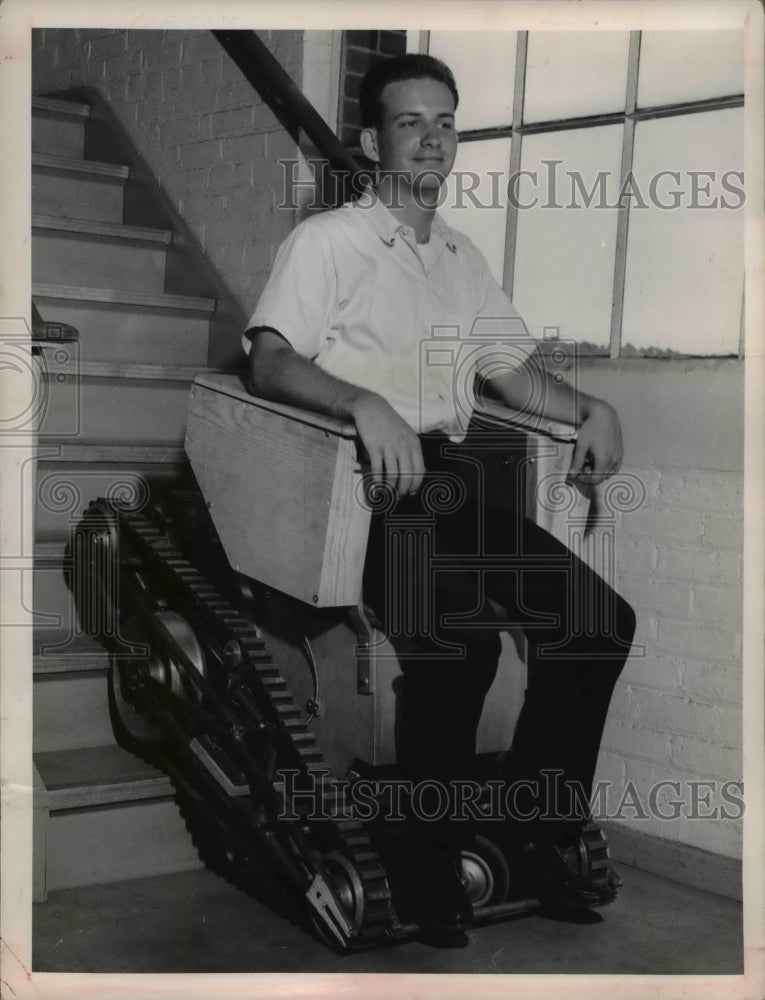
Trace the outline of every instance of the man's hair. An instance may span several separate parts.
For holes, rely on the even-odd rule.
[[[430,79],[443,83],[448,87],[454,98],[455,110],[458,104],[459,97],[453,74],[446,64],[434,57],[424,54],[408,54],[384,60],[373,67],[366,73],[361,83],[359,100],[362,124],[364,128],[379,126],[383,113],[381,96],[385,87],[392,82],[422,79]]]

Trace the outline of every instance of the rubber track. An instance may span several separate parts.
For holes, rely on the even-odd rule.
[[[238,643],[273,711],[273,723],[279,739],[279,750],[282,755],[293,756],[296,767],[306,772],[323,773],[323,781],[331,786],[332,777],[314,735],[300,717],[301,713],[255,626],[213,588],[192,563],[172,547],[166,535],[140,514],[122,512],[112,508],[115,518],[127,532],[131,543],[138,553],[142,563],[163,574],[168,585],[183,595],[184,603],[203,621],[213,621],[217,632]],[[348,948],[370,945],[387,938],[396,923],[387,876],[361,824],[357,821],[322,819],[320,833],[326,836],[327,824],[331,824],[334,837],[355,867],[362,887],[364,903],[362,925]]]

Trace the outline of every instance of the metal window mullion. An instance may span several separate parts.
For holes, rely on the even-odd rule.
[[[460,131],[460,141],[465,142],[507,137],[518,131],[525,135],[570,131],[623,123],[626,117],[625,111],[618,112],[604,112],[593,115],[526,123],[515,126],[510,124]],[[745,95],[731,95],[726,97],[711,98],[700,101],[679,103],[668,105],[637,108],[632,112],[632,117],[639,122],[670,117],[679,117],[687,115],[745,107]]]
[[[509,177],[510,182],[521,171],[522,135],[520,130],[522,125],[525,88],[528,39],[528,31],[518,31],[515,70]],[[507,207],[503,273],[503,286],[509,298],[513,296],[517,238],[518,208],[515,199],[509,198]]]
[[[630,198],[620,200],[618,212],[614,267],[609,356],[614,359],[620,357],[626,272],[627,245],[629,224]],[[634,31],[630,33],[624,127],[619,187],[621,193],[633,167],[635,119],[634,115],[637,104],[638,79],[641,32]]]

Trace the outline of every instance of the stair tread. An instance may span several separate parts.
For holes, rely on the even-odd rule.
[[[32,229],[81,234],[114,239],[157,243],[168,245],[172,240],[172,231],[166,229],[131,226],[120,223],[113,223],[90,220],[43,215],[32,215]]]
[[[92,669],[101,669],[108,661],[108,653],[94,638],[85,634],[71,634],[67,629],[48,630],[43,627],[35,630],[33,637],[33,655],[34,673],[38,672],[38,665],[41,672],[63,672],[74,669],[84,669],[73,667],[73,663],[101,664],[100,668],[93,665]]]
[[[55,299],[59,298],[151,307],[155,308],[178,309],[208,314],[212,314],[217,301],[211,298],[149,293],[82,286],[75,286],[41,283],[34,283],[32,287],[32,297]]]
[[[62,442],[60,438],[52,438],[39,437],[38,442],[38,465],[48,463],[97,464],[185,464],[188,460],[182,445],[165,442],[146,442],[139,444],[128,444],[109,442],[92,442],[79,439],[75,442]]]
[[[32,167],[51,169],[69,172],[98,175],[120,179],[128,179],[130,169],[128,165],[109,163],[100,161],[79,159],[39,153],[33,153],[32,158]]]
[[[203,364],[193,365],[159,364],[132,362],[86,361],[78,361],[70,363],[56,364],[55,375],[64,374],[97,378],[118,379],[126,381],[135,380],[154,380],[192,382],[198,374],[225,373],[231,374],[230,370],[212,369]],[[39,344],[42,349],[59,350],[55,341],[47,345],[43,343]],[[44,375],[54,373],[44,372]]]
[[[63,654],[52,653],[44,655],[37,655],[33,657],[33,677],[41,677],[74,673],[102,673],[109,669],[109,661],[107,652],[102,649],[99,653],[78,653],[70,652]]]
[[[43,539],[39,539],[35,542],[34,551],[34,557],[35,561],[48,560],[63,558],[65,548],[68,541],[68,535],[55,535],[51,534]]]
[[[91,116],[91,109],[88,104],[61,99],[36,96],[32,98],[32,107],[33,111],[57,113],[65,116],[69,116],[86,119]]]
[[[157,791],[164,790],[165,794],[171,787],[170,779],[156,768],[116,745],[52,751],[34,754],[35,764],[48,793],[53,797],[58,793],[81,791],[83,800],[92,800],[87,790],[116,789],[122,785],[154,783],[158,785]],[[71,807],[74,803],[74,797],[69,794],[67,804]]]

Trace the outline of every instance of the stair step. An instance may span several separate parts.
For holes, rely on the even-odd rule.
[[[39,653],[33,656],[33,673],[35,680],[68,675],[73,673],[94,674],[105,674],[109,669],[109,660],[108,653],[100,647],[92,652],[88,652],[74,648],[67,653],[59,654],[46,654]]]
[[[132,306],[161,311],[178,311],[210,317],[215,309],[215,300],[209,298],[148,293],[82,286],[74,286],[35,282],[32,287],[33,298],[64,300],[114,305]]]
[[[52,890],[107,882],[199,867],[200,862],[172,796],[172,785],[166,776],[117,746],[101,746],[35,755],[35,762],[45,786],[50,812],[47,842],[47,889]]]
[[[91,501],[100,497],[118,497],[124,502],[140,504],[143,498],[186,485],[188,480],[183,475],[185,470],[175,465],[165,467],[124,465],[111,467],[96,466],[79,463],[66,464],[61,462],[50,464],[42,462],[38,468],[36,490],[37,503],[35,524],[37,537],[54,533],[61,536],[68,535],[81,518]]]
[[[95,442],[99,441],[135,443],[156,440],[159,435],[168,444],[180,443],[184,440],[189,393],[188,382],[175,380],[159,383],[150,379],[79,378],[59,372],[49,372],[45,381],[46,393],[44,410],[39,423],[39,431],[42,436],[79,437]]]
[[[103,650],[100,656],[62,656],[55,654],[33,657],[34,692],[33,749],[35,753],[66,751],[87,747],[105,746],[115,742],[108,706],[108,676],[109,666],[107,654]]]
[[[142,244],[158,244],[166,247],[172,242],[173,234],[171,230],[155,228],[132,226],[120,223],[109,223],[84,219],[62,218],[54,216],[34,215],[32,219],[32,229],[50,231],[69,234],[79,234]]]
[[[125,381],[123,382],[154,380],[168,382],[180,382],[191,384],[198,374],[232,374],[231,369],[213,369],[203,365],[188,365],[100,361],[89,361],[78,358],[74,351],[62,359],[61,354],[62,345],[51,342],[40,344],[44,376],[49,377],[61,374],[83,378],[95,378]]]
[[[32,158],[32,169],[36,168],[66,173],[83,174],[125,180],[129,177],[130,169],[129,165],[110,163],[92,160],[79,160],[74,158],[57,155],[45,154],[35,154]]]
[[[48,793],[52,812],[67,809],[80,809],[138,800],[173,796],[172,785],[168,777],[151,765],[116,745],[109,745],[35,754],[35,763]]]
[[[71,636],[66,631],[54,632],[50,630],[35,631],[33,635],[33,661],[51,665],[45,668],[46,672],[54,670],[53,662],[58,661],[64,665],[62,669],[66,670],[66,660],[95,663],[100,659],[105,666],[107,653],[96,640],[87,635]]]
[[[44,320],[71,324],[80,332],[78,350],[80,359],[120,362],[145,362],[147,358],[157,363],[173,362],[182,357],[188,365],[207,365],[210,319],[216,303],[212,299],[165,295],[142,295],[136,292],[121,292],[73,286],[36,283],[32,289],[33,298]]]
[[[140,444],[128,444],[121,442],[97,442],[81,439],[69,441],[41,436],[38,440],[38,463],[43,464],[64,463],[82,465],[100,464],[105,465],[180,465],[188,462],[183,446],[156,441],[147,441]]]
[[[38,96],[32,96],[32,112],[42,112],[59,115],[65,117],[71,117],[87,121],[91,114],[90,105],[60,98],[54,98]]]
[[[82,158],[84,154],[85,126],[90,116],[90,109],[88,105],[47,98],[32,98],[32,154],[38,153],[63,156],[71,158]]]
[[[129,174],[128,166],[47,154],[35,153],[32,158],[32,205],[34,214],[51,215],[118,223],[122,222],[124,207],[124,186]]]
[[[37,282],[73,285],[86,275],[92,286],[104,288],[114,287],[120,290],[159,294],[164,291],[166,253],[172,234],[168,231],[144,229],[88,220],[58,220],[50,216],[34,216],[32,223],[32,268]]]

